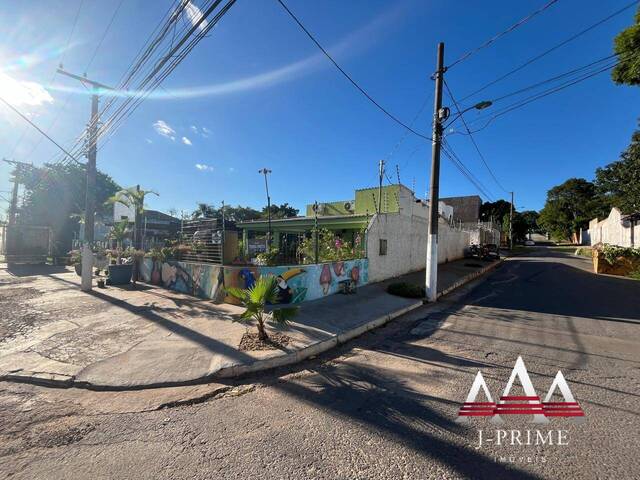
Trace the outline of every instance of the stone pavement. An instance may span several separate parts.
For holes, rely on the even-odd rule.
[[[422,301],[388,295],[385,290],[388,281],[361,287],[355,295],[336,295],[302,304],[296,320],[286,327],[273,329],[287,334],[293,340],[283,349],[256,351],[239,351],[238,346],[247,326],[234,320],[243,309],[232,305],[214,303],[157,287],[139,283],[136,287],[96,289],[90,295],[79,291],[79,277],[68,268],[51,266],[11,268],[2,263],[0,270],[0,379],[56,386],[111,390],[125,390],[195,384],[295,363],[329,349],[422,305]],[[497,265],[475,260],[460,260],[439,267],[439,292],[446,292]],[[424,270],[396,279],[422,283]]]

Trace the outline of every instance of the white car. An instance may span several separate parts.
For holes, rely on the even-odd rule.
[[[525,240],[524,245],[527,246],[534,246],[535,244],[536,243],[532,240],[528,239],[529,240]]]

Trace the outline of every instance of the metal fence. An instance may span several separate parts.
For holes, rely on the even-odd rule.
[[[216,219],[199,219],[193,220],[183,221],[178,235],[176,253],[176,259],[182,261],[187,261],[203,263],[222,264],[224,255],[224,225]]]

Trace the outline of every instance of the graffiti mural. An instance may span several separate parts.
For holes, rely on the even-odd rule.
[[[140,265],[139,274],[143,281],[156,285],[161,285],[168,289],[196,296],[202,298],[219,299],[223,290],[223,275],[222,266],[197,263],[172,261],[161,262],[150,258],[144,258]]]
[[[368,259],[362,259],[329,263],[298,266],[276,266],[224,267],[224,283],[226,287],[250,288],[259,276],[272,276],[276,278],[280,296],[280,303],[299,303],[304,301],[313,300],[338,292],[340,288],[340,282],[351,280],[357,286],[365,285],[368,280]],[[226,297],[225,301],[234,303],[234,298]]]
[[[140,263],[139,276],[142,281],[198,297],[224,301],[228,303],[239,303],[232,297],[224,296],[224,287],[251,288],[260,276],[272,276],[276,278],[279,291],[280,303],[296,304],[305,301],[314,300],[336,293],[340,290],[340,282],[351,280],[357,287],[368,283],[368,259],[360,259],[319,264],[296,266],[226,266],[174,261],[159,262],[147,257]]]

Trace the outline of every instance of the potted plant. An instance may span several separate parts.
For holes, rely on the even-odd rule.
[[[121,248],[115,248],[107,251],[112,263],[107,267],[108,275],[108,283],[111,285],[118,285],[129,284],[131,280],[133,271],[133,263],[123,263],[123,256],[124,252]]]

